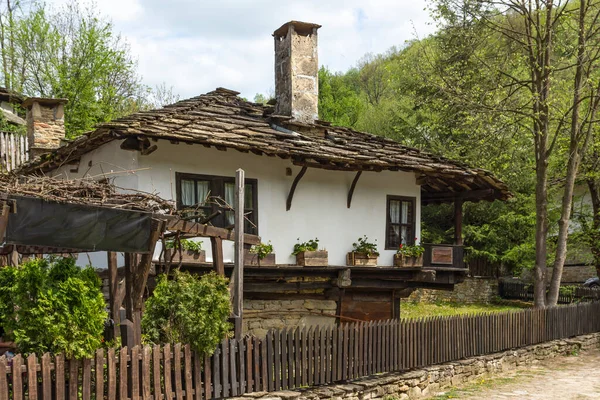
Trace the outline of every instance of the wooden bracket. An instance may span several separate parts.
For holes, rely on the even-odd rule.
[[[347,208],[350,208],[354,191],[357,183],[362,174],[362,171],[358,171],[355,176],[351,185],[350,189],[348,193],[347,202]]]
[[[290,191],[287,198],[286,207],[286,211],[288,211],[291,209],[292,201],[294,194],[294,193],[299,182],[306,172],[308,167],[305,166],[304,165],[298,174],[295,178],[290,189]]]

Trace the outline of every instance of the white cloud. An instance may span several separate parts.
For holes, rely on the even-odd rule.
[[[282,24],[292,19],[318,23],[324,26],[319,31],[319,63],[335,70],[346,70],[355,65],[358,59],[368,52],[384,52],[392,46],[402,46],[406,40],[413,39],[415,31],[422,37],[433,31],[425,0],[304,0],[300,1],[244,0],[98,0],[98,10],[113,20],[115,27],[131,44],[133,54],[139,58],[139,69],[146,84],[153,86],[163,82],[174,87],[174,91],[184,97],[191,97],[221,86],[240,91],[242,95],[251,98],[258,92],[266,92],[273,88],[273,40],[270,34]]]

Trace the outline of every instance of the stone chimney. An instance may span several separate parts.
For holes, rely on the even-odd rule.
[[[318,63],[317,30],[322,26],[315,24],[296,21],[289,21],[274,32],[275,50],[275,91],[276,99],[275,114],[291,117],[296,121],[307,123],[313,123],[318,117]]]
[[[41,98],[27,98],[21,105],[26,109],[27,135],[29,144],[30,158],[49,152],[61,146],[61,141],[65,138],[64,115],[64,106],[68,100],[66,99]]]

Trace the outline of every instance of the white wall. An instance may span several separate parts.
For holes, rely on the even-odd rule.
[[[286,210],[286,201],[292,182],[301,168],[293,165],[289,160],[243,153],[233,150],[221,151],[199,145],[175,144],[165,141],[158,141],[158,150],[147,156],[142,156],[137,153],[118,149],[120,142],[114,141],[83,157],[78,174],[84,173],[91,158],[93,164],[88,174],[98,174],[102,171],[137,171],[116,179],[116,184],[154,193],[168,199],[174,199],[176,191],[175,184],[175,173],[180,172],[227,176],[233,177],[237,168],[245,169],[247,178],[258,179],[259,234],[264,242],[272,241],[278,264],[295,264],[295,258],[290,255],[298,237],[302,241],[318,237],[323,248],[329,251],[329,264],[334,265],[345,265],[346,255],[358,237],[365,235],[372,240],[376,239],[380,249],[379,265],[392,265],[394,250],[385,251],[386,195],[395,195],[416,197],[416,237],[420,237],[420,190],[413,173],[388,171],[363,173],[356,187],[350,210],[346,205],[347,195],[355,172],[330,171],[310,168],[297,186],[290,212]],[[233,257],[233,242],[224,242],[224,259],[229,262]],[[210,246],[206,240],[207,257],[211,259]],[[287,167],[292,168],[293,176],[286,176]]]

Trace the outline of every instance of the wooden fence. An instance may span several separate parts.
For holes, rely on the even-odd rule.
[[[21,134],[10,132],[0,132],[0,173],[9,172],[17,168],[28,160],[28,142],[26,136]]]
[[[518,282],[511,282],[499,281],[499,293],[502,298],[511,299],[517,299],[525,301],[534,301],[534,288],[533,284],[525,284]],[[564,287],[562,291],[559,295],[558,304],[568,304],[576,302],[600,300],[600,290],[587,288],[588,287]]]
[[[189,346],[175,345],[99,350],[93,359],[67,361],[61,356],[43,355],[39,360],[34,353],[25,359],[20,354],[9,360],[0,356],[0,400],[47,399],[173,399],[199,400],[238,396],[255,391],[272,391],[341,382],[377,373],[403,370],[521,347],[547,341],[600,331],[600,302],[576,304],[543,310],[527,310],[503,313],[345,324],[333,326],[271,330],[264,339],[247,337],[240,340],[224,339],[212,356],[200,357],[192,352]]]
[[[469,275],[472,277],[491,277],[496,278],[500,276],[501,263],[497,262],[493,262],[488,260],[487,258],[470,256],[466,261],[466,265],[469,270]]]

